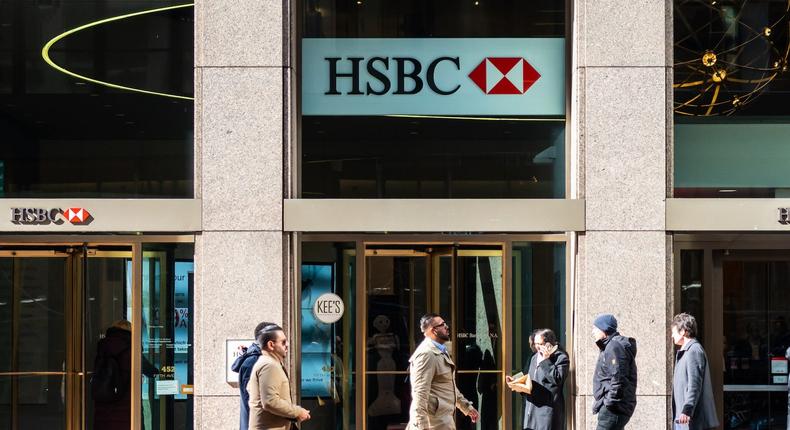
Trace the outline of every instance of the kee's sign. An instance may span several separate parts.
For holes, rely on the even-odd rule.
[[[556,116],[565,114],[564,38],[448,39],[307,39],[302,44],[302,110],[304,115],[524,115]]]

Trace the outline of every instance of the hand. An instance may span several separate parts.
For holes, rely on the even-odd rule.
[[[297,420],[300,422],[302,422],[311,419],[310,413],[308,410],[304,409],[303,409],[301,413],[297,416]]]
[[[521,393],[528,394],[526,388],[523,384],[515,383],[507,386],[513,391]]]
[[[246,353],[247,349],[248,348],[242,345],[239,345],[237,348],[237,352],[239,356],[243,355]]]
[[[676,421],[677,423],[682,424],[687,424],[690,422],[690,418],[689,416],[684,414],[680,414],[679,418]]]
[[[511,384],[515,381],[514,380],[511,376],[507,375],[506,378],[506,382],[507,384]]]
[[[471,407],[468,415],[471,419],[472,423],[476,423],[478,420],[480,416],[479,412],[473,407]]]
[[[539,352],[542,359],[547,359],[558,349],[558,345],[550,345],[544,344],[539,346],[538,351]]]

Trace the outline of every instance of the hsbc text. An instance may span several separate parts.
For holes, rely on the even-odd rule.
[[[351,79],[351,90],[344,94],[351,95],[384,95],[390,93],[397,95],[411,95],[419,93],[427,85],[430,91],[440,95],[450,95],[459,90],[461,84],[440,87],[436,80],[436,70],[442,63],[446,63],[443,67],[452,67],[456,70],[460,70],[460,64],[459,57],[440,57],[430,62],[423,73],[423,65],[418,59],[409,57],[373,57],[366,59],[362,57],[325,57],[329,67],[329,89],[324,95],[343,95],[338,89],[338,79]],[[360,67],[364,67],[371,79],[365,83],[360,81]],[[389,75],[390,69],[396,72],[393,80]],[[343,72],[338,71],[339,67]]]
[[[61,216],[62,210],[58,208],[54,209],[34,208],[11,208],[11,222],[15,224],[47,224],[51,223],[56,224],[63,224],[64,221]]]

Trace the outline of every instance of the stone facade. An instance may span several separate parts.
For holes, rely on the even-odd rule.
[[[572,140],[571,197],[586,200],[586,231],[578,235],[573,280],[575,317],[572,334],[573,342],[575,424],[578,429],[595,429],[595,418],[590,414],[592,366],[598,351],[590,339],[591,321],[597,313],[612,312],[619,318],[622,333],[637,338],[640,345],[638,407],[630,428],[666,429],[668,425],[671,366],[667,322],[671,312],[671,241],[666,231],[665,212],[671,157],[671,75],[672,53],[671,2],[643,0],[577,0],[573,6],[572,113],[570,123]],[[237,428],[238,390],[225,383],[224,338],[251,338],[249,331],[259,320],[288,321],[291,250],[283,225],[283,199],[291,195],[289,156],[296,117],[292,105],[292,5],[290,1],[200,0],[196,1],[195,94],[196,197],[203,199],[203,230],[196,240],[195,353],[195,423],[201,429]]]

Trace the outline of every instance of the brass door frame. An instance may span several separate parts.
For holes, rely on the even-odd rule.
[[[457,337],[457,308],[456,303],[458,284],[458,257],[489,256],[499,256],[502,260],[502,271],[500,280],[502,288],[502,310],[499,323],[502,330],[502,337],[500,345],[502,357],[501,370],[485,371],[458,371],[458,374],[500,373],[501,377],[500,401],[502,406],[503,429],[509,429],[511,425],[509,394],[505,388],[506,361],[509,334],[506,330],[507,310],[510,306],[509,295],[509,287],[506,283],[506,272],[510,269],[507,259],[506,242],[466,243],[445,242],[441,243],[432,242],[424,244],[406,243],[386,243],[372,242],[363,242],[365,259],[361,263],[363,273],[367,275],[367,256],[423,257],[426,261],[426,275],[430,287],[428,311],[439,313],[439,259],[451,257],[450,281],[452,286],[450,300],[451,338],[455,344]],[[360,384],[356,401],[357,417],[357,426],[363,430],[367,430],[367,376],[378,373],[367,370],[366,353],[356,370]],[[361,322],[360,334],[362,339],[367,339],[367,297],[367,278],[363,276],[358,289],[364,296],[357,303],[357,321]],[[433,245],[439,249],[431,253],[410,249],[368,249],[370,245],[387,246]],[[474,249],[474,246],[499,246],[498,250],[486,249]],[[458,348],[453,348],[451,352],[454,359],[457,363]],[[386,373],[395,374],[407,374],[406,370]],[[414,342],[410,341],[410,346],[415,347]],[[417,318],[412,314],[412,321]],[[459,249],[462,246],[470,248]]]
[[[56,247],[87,248],[87,257],[112,257],[129,256],[132,261],[132,271],[131,320],[132,328],[130,397],[131,395],[131,423],[130,430],[141,430],[141,385],[136,382],[141,374],[142,340],[141,332],[142,316],[142,279],[143,245],[149,243],[194,243],[195,235],[113,235],[109,236],[95,235],[0,235],[0,246],[7,248],[0,251],[0,256],[31,257],[74,258],[53,249],[29,249],[33,247],[39,248]],[[74,344],[84,342],[84,330],[75,341],[66,341],[66,360],[72,363],[79,361],[80,365],[78,370],[69,372],[69,364],[64,372],[12,372],[0,373],[0,376],[44,375],[51,376],[62,375],[66,380],[66,430],[82,430],[85,426],[83,394],[85,387],[81,380],[85,378],[84,348],[77,348]],[[80,299],[72,294],[67,294],[65,308],[73,314],[66,318],[67,338],[69,338],[69,325],[74,330],[75,319],[84,320],[84,305]],[[79,287],[70,287],[80,290],[80,297],[84,298],[83,273],[68,273],[67,274],[67,290],[70,282],[74,283],[74,276],[78,275]],[[90,251],[90,248],[102,246],[129,246],[131,251]],[[70,407],[75,401],[79,402],[80,408]],[[76,265],[66,263],[68,272]]]
[[[504,377],[513,366],[512,355],[508,350],[512,333],[511,309],[512,303],[511,285],[512,281],[511,252],[514,243],[527,242],[565,243],[565,311],[566,349],[570,355],[571,369],[567,386],[570,390],[566,398],[566,418],[568,428],[575,428],[575,416],[573,411],[575,359],[573,353],[573,323],[575,292],[575,273],[573,269],[577,243],[575,233],[483,234],[475,235],[430,233],[422,234],[393,234],[389,235],[350,233],[305,233],[293,232],[289,236],[294,245],[291,276],[285,278],[292,280],[294,286],[301,286],[301,250],[303,242],[339,242],[354,243],[354,253],[357,258],[355,269],[355,320],[366,321],[366,293],[365,289],[366,269],[365,255],[368,245],[397,245],[472,246],[477,245],[488,246],[502,246],[503,276],[502,349],[504,370],[502,380],[504,391]],[[355,373],[355,421],[358,428],[366,430],[366,401],[362,395],[364,388],[364,373],[359,371],[367,367],[365,349],[357,347],[355,353],[356,368],[351,370]],[[289,369],[295,380],[294,389],[298,397],[301,387],[300,357],[299,348],[293,348]],[[513,427],[512,406],[509,393],[505,393],[503,401],[503,428],[509,430]],[[293,328],[291,334],[292,344],[301,345],[301,337],[298,313],[292,311],[290,323]],[[292,302],[298,306],[301,301],[300,288],[292,287]],[[367,331],[364,323],[361,330]]]

